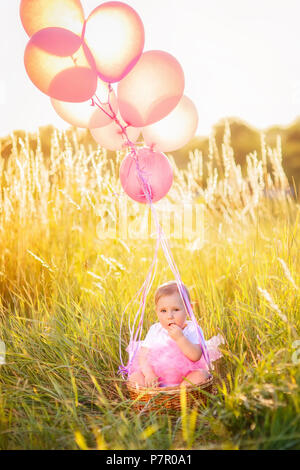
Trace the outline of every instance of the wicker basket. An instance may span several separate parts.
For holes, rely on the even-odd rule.
[[[127,388],[129,391],[130,396],[133,401],[133,407],[139,411],[164,411],[165,409],[172,410],[181,410],[180,394],[181,390],[180,386],[147,388],[139,386],[138,388],[130,382],[126,382]],[[194,386],[190,385],[186,385],[186,403],[189,408],[200,402],[206,404],[208,394],[212,394],[213,390],[213,377],[203,384]]]

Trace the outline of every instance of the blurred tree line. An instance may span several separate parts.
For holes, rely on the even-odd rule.
[[[265,141],[267,145],[275,147],[277,136],[281,137],[283,160],[283,167],[287,175],[290,184],[292,188],[296,189],[299,198],[300,192],[300,117],[295,120],[292,124],[286,127],[276,126],[271,127],[262,131],[251,126],[236,117],[223,119],[213,126],[212,130],[219,153],[222,154],[222,144],[226,119],[230,125],[231,135],[231,143],[234,150],[236,162],[244,169],[246,162],[246,155],[255,150],[261,159],[261,134],[265,134]],[[204,159],[204,180],[205,178],[205,162],[208,158],[209,150],[209,136],[205,137],[195,136],[186,146],[172,153],[176,163],[180,168],[184,168],[187,163],[190,151],[197,149],[203,153]],[[89,131],[70,127],[66,132],[71,145],[75,147],[74,134],[79,145],[83,145],[86,151],[95,150],[97,146]],[[39,128],[39,132],[42,150],[45,158],[49,158],[51,146],[51,141],[55,128],[51,125]],[[6,159],[9,157],[12,151],[12,140],[11,136],[0,138],[0,148],[1,156]],[[37,134],[28,134],[30,148],[35,152],[37,145]],[[15,136],[24,140],[26,135],[25,131],[18,130],[14,132]],[[114,159],[115,152],[108,152],[109,156]]]

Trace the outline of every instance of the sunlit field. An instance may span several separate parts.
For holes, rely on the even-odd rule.
[[[174,184],[164,203],[179,209],[184,201],[202,207],[201,232],[191,231],[177,238],[170,236],[170,245],[183,281],[190,290],[197,318],[207,338],[219,333],[225,337],[221,375],[216,378],[216,389],[207,404],[188,409],[182,404],[181,412],[136,413],[121,376],[117,374],[119,363],[119,332],[122,312],[143,284],[154,254],[155,238],[150,224],[148,236],[139,236],[137,228],[142,227],[149,215],[146,207],[129,201],[121,187],[118,172],[124,153],[120,152],[111,160],[102,148],[95,151],[78,144],[75,131],[71,142],[64,133],[53,133],[50,159],[43,157],[40,144],[33,150],[26,139],[18,142],[14,138],[11,156],[0,159],[0,338],[6,346],[6,354],[0,366],[0,449],[300,449],[300,290],[300,205],[290,191],[282,165],[282,153],[280,139],[274,148],[269,148],[261,137],[261,147],[247,157],[247,167],[242,169],[236,164],[227,125],[221,154],[211,136],[209,155],[196,151],[186,156],[186,169],[178,169],[173,158],[169,155],[174,171]],[[173,278],[167,263],[160,250],[156,276],[147,301],[143,332],[155,321],[153,294],[158,285]],[[126,314],[121,336],[122,353],[124,361],[129,338],[128,317],[134,315],[139,304],[132,302]],[[121,233],[118,226],[121,199],[127,203],[129,234]],[[108,232],[107,228],[115,226],[117,230]]]

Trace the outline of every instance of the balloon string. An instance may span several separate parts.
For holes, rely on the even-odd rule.
[[[142,286],[136,295],[135,299],[140,296],[140,305],[133,322],[133,326],[129,328],[130,334],[129,351],[129,360],[126,366],[122,360],[121,341],[121,337],[124,315],[132,301],[127,305],[121,316],[119,344],[119,349],[120,363],[119,372],[123,377],[129,374],[131,365],[139,348],[139,342],[141,338],[147,296],[151,288],[155,275],[157,265],[158,251],[159,245],[161,245],[165,256],[175,278],[179,292],[187,313],[191,319],[196,329],[203,356],[210,370],[211,364],[205,339],[201,328],[198,324],[185,289],[182,282],[179,271],[176,264],[169,245],[159,221],[158,215],[152,201],[151,188],[145,178],[145,174],[141,169],[139,165],[137,149],[135,144],[128,138],[127,127],[123,126],[112,108],[110,100],[110,95],[113,90],[111,84],[109,83],[108,105],[111,115],[104,110],[102,106],[95,102],[95,104],[119,126],[125,145],[130,148],[130,153],[134,159],[138,176],[155,222],[157,233],[157,238],[154,256],[145,280]],[[139,322],[134,333],[135,325],[139,317]],[[96,97],[100,103],[100,100]]]
[[[157,239],[155,252],[152,264],[149,270],[145,281],[135,298],[141,295],[140,306],[135,316],[133,326],[130,332],[131,341],[133,340],[136,345],[138,340],[140,340],[142,332],[144,315],[146,303],[146,298],[149,292],[155,277],[159,244],[159,239]],[[109,83],[108,105],[111,113],[111,115],[102,107],[99,99],[96,95],[95,98],[100,102],[92,101],[98,107],[108,116],[113,120],[114,120],[121,130],[122,136],[127,146],[130,147],[131,151],[135,158],[136,165],[139,167],[136,149],[134,143],[130,141],[125,127],[121,123],[117,117],[116,114],[112,108],[110,101],[110,95],[112,91],[112,87]],[[122,366],[118,369],[123,375],[127,370],[123,363],[121,349],[121,334],[123,323],[124,315],[131,301],[126,307],[122,314],[120,326],[119,349],[120,361]],[[140,313],[140,319],[135,334],[134,333],[134,327],[137,321]],[[147,192],[149,201],[151,201],[151,197],[149,193],[149,187]],[[135,348],[132,359],[133,360],[138,348]],[[147,182],[143,179],[144,184],[148,187]],[[139,170],[141,174],[140,167]]]

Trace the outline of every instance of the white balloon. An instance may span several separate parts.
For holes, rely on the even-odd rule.
[[[129,124],[136,127],[143,127],[154,123],[165,117],[176,107],[183,95],[185,82],[183,69],[175,57],[166,52],[158,50],[152,50],[144,53],[129,74],[118,83],[117,93],[120,113],[125,121]]]
[[[127,75],[134,66],[140,57],[143,51],[145,36],[143,24],[137,12],[130,6],[122,2],[111,1],[103,3],[94,9],[86,20],[84,39],[94,58],[99,77],[107,82],[114,83],[119,81]]]
[[[177,106],[163,119],[151,125],[144,127],[142,131],[145,143],[156,151],[165,152],[175,151],[188,143],[195,134],[198,124],[198,112],[193,102],[188,97],[183,96]]]
[[[98,84],[95,96],[101,101],[101,105],[95,97],[95,102],[99,104],[104,110],[103,112],[96,104],[92,107],[91,103],[92,103],[91,99],[80,103],[66,102],[52,98],[51,103],[54,109],[61,118],[70,124],[77,127],[91,129],[106,126],[111,123],[111,119],[112,113],[108,104],[109,91],[108,84],[98,79]],[[110,94],[110,103],[114,112],[117,113],[118,107],[117,99],[114,90]]]

